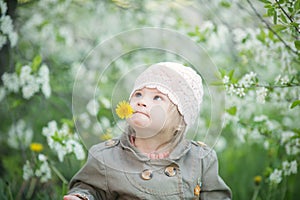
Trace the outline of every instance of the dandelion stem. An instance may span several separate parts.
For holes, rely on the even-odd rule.
[[[255,187],[255,190],[252,197],[252,200],[256,200],[259,192],[260,187]]]

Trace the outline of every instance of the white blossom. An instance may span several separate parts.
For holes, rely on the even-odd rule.
[[[2,75],[2,79],[4,87],[10,92],[12,92],[17,93],[19,90],[19,79],[16,73],[6,73],[6,72]]]
[[[22,88],[22,92],[23,98],[28,99],[30,99],[35,93],[39,91],[39,85],[33,77],[30,81],[31,82],[27,82],[26,85],[25,84]]]
[[[282,170],[275,169],[271,174],[269,177],[270,182],[274,184],[279,184],[282,180]]]
[[[245,137],[247,133],[247,130],[245,128],[239,127],[238,128],[236,133],[239,140],[243,143],[245,143]]]
[[[289,140],[289,141],[285,143],[285,148],[287,155],[296,155],[300,153],[300,140],[299,138],[295,138],[297,139]]]
[[[222,80],[223,83],[225,84],[229,83],[229,79],[230,80],[228,76],[225,75]]]
[[[234,39],[236,43],[241,44],[242,42],[247,36],[248,35],[245,30],[238,28],[234,29],[233,28]]]
[[[292,174],[297,174],[297,161],[295,160],[291,162],[286,161],[285,160],[282,164],[283,171],[285,176],[288,176]]]
[[[254,85],[254,80],[256,76],[256,73],[252,72],[250,72],[250,73],[243,76],[242,79],[239,80],[239,83],[240,85],[245,87],[246,88],[250,87],[253,83]]]
[[[3,17],[6,13],[7,11],[7,6],[6,2],[5,2],[2,0],[0,0],[0,9]]]
[[[91,123],[91,121],[88,114],[85,112],[81,114],[80,114],[78,118],[79,121],[83,128],[85,129],[89,128],[89,127]]]
[[[282,85],[286,85],[289,81],[289,79],[287,75],[285,75],[285,76],[280,78],[280,84]]]
[[[25,180],[29,180],[32,176],[33,178],[34,173],[29,161],[27,160],[23,167],[23,179]]]
[[[85,153],[81,144],[80,145],[77,141],[73,140],[69,140],[66,145],[67,146],[67,150],[69,154],[70,153],[74,152],[75,155],[78,160],[83,160],[85,157]]]
[[[295,136],[295,133],[291,131],[285,131],[281,133],[281,144],[283,144],[290,140],[291,138],[291,137]]]
[[[244,97],[245,95],[245,93],[244,88],[241,87],[236,89],[236,94],[240,97]]]
[[[16,149],[18,149],[23,146],[24,147],[28,147],[30,144],[32,140],[33,134],[33,132],[31,128],[27,126],[24,120],[20,119],[16,124],[13,124],[9,130],[8,135],[8,144],[12,147]]]
[[[102,99],[101,97],[101,101],[105,108],[107,109],[111,108],[111,103],[108,99],[103,97]]]
[[[93,116],[96,116],[98,112],[100,107],[98,102],[96,100],[92,99],[88,102],[88,103],[86,107],[88,112]]]
[[[39,177],[41,182],[43,183],[46,182],[51,179],[51,170],[48,163],[47,158],[45,155],[41,154],[39,154],[38,157],[40,162],[41,162],[40,166],[35,172],[35,176]]]
[[[31,82],[33,78],[32,74],[31,76],[31,71],[32,71],[31,67],[27,65],[26,65],[22,67],[20,73],[19,79],[20,83],[21,86],[26,84],[27,82]]]
[[[39,154],[38,156],[38,160],[43,162],[47,160],[47,157],[43,154]]]
[[[269,141],[265,141],[263,144],[265,150],[268,150],[270,145]]]
[[[12,19],[11,20],[10,16],[2,16],[0,19],[1,24],[0,29],[2,32],[2,33],[6,34],[10,34],[13,30]]]
[[[42,86],[42,92],[46,98],[49,98],[51,95],[51,88],[49,82],[48,83],[44,83]]]
[[[258,103],[260,103],[264,104],[265,102],[265,98],[267,95],[267,91],[269,90],[264,87],[263,87],[257,90],[256,91],[256,96],[257,94],[256,99]]]
[[[81,160],[85,158],[85,155],[84,150],[82,146],[78,141],[79,139],[75,133],[72,133],[68,125],[64,123],[60,129],[58,129],[56,121],[51,121],[48,123],[48,127],[44,127],[42,132],[44,136],[46,136],[49,147],[55,152],[57,153],[58,158],[60,162],[63,162],[65,156],[68,154],[74,153],[77,159]]]
[[[297,174],[297,170],[298,164],[296,160],[295,160],[291,162],[290,163],[290,170],[291,174]]]
[[[228,87],[226,84],[225,88],[229,95],[232,95],[236,93],[236,90],[233,84],[230,84]]]
[[[100,122],[101,125],[103,129],[106,129],[110,127],[111,125],[110,124],[110,120],[106,117],[101,117]]]
[[[267,121],[268,119],[268,117],[264,115],[259,115],[261,116],[255,116],[253,120],[255,121],[253,122],[258,122]]]
[[[12,32],[8,35],[10,42],[10,46],[12,47],[16,46],[18,39],[18,34],[16,32]]]
[[[64,158],[64,157],[67,153],[66,147],[65,149],[62,145],[61,145],[57,143],[55,144],[53,149],[55,150],[56,148],[57,152],[58,158],[60,162],[63,162]]]
[[[41,79],[39,79],[41,84],[43,84],[45,82],[49,82],[49,69],[47,65],[43,64],[42,65],[39,70],[38,73],[38,77]]]

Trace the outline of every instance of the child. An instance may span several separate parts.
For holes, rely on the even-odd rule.
[[[134,199],[200,199],[204,200],[219,199],[231,199],[231,191],[218,174],[218,163],[216,153],[204,144],[185,139],[186,130],[191,126],[198,116],[203,94],[202,79],[194,70],[177,63],[167,62],[161,62],[148,67],[136,80],[133,91],[130,96],[130,104],[134,111],[131,117],[127,119],[128,130],[119,138],[95,145],[89,150],[89,157],[85,166],[72,178],[69,194],[65,196],[64,200]]]

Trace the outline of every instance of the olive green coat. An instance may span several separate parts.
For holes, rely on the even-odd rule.
[[[201,192],[200,194],[201,200],[231,199],[231,191],[218,174],[218,163],[215,151],[205,146],[192,141],[185,140],[180,142],[167,158],[164,159],[152,160],[142,154],[133,146],[130,143],[127,135],[123,134],[120,139],[116,139],[95,145],[90,150],[87,162],[84,166],[73,178],[70,184],[70,189],[69,194],[76,193],[86,194],[90,200],[115,199],[170,199],[174,200],[179,199],[200,199],[194,193],[194,189],[197,185],[201,185]]]

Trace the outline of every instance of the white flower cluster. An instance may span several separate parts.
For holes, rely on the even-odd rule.
[[[269,179],[272,184],[278,184],[282,181],[283,175],[285,176],[289,176],[293,174],[297,174],[297,170],[298,164],[296,160],[294,160],[290,162],[288,161],[284,161],[282,164],[282,169],[274,169],[274,171],[270,174]]]
[[[239,86],[244,86],[242,87],[248,88],[253,84],[255,83],[255,79],[257,75],[256,73],[252,72],[248,73],[250,74],[245,74],[239,81]]]
[[[237,84],[230,84],[229,82],[230,80],[228,76],[224,76],[222,81],[225,85],[225,88],[228,94],[231,95],[235,94],[240,97],[244,97],[246,95],[245,88],[248,88],[255,83],[256,73],[252,72],[251,72],[247,74],[246,74],[241,78]]]
[[[101,117],[99,122],[98,119],[94,117],[97,116],[98,113],[100,109],[100,105],[99,102],[94,99],[92,99],[87,103],[86,108],[87,112],[84,112],[78,115],[78,121],[80,125],[83,129],[87,129],[91,128],[94,134],[95,133],[96,134],[103,133],[105,129],[110,128],[111,126],[109,119],[106,117]],[[107,98],[103,97],[100,100],[101,105],[106,109],[110,109],[111,107],[111,103]]]
[[[93,116],[96,116],[98,112],[100,107],[98,101],[94,100],[96,99],[91,99],[88,103],[86,107],[88,112]]]
[[[259,36],[261,32],[263,32],[267,35],[270,31],[268,29],[250,28],[243,29],[239,28],[233,30],[234,39],[236,46],[237,50],[241,52],[243,54],[250,51],[252,56],[251,61],[256,63],[260,65],[266,66],[268,68],[274,65],[274,58],[278,57],[277,53],[275,53],[277,49],[281,49],[282,45],[281,43],[275,43],[270,39],[268,37],[264,38],[264,42],[260,41],[257,36]],[[245,57],[243,58],[246,59],[246,63],[250,61],[247,59],[249,58]],[[283,65],[287,65],[284,62]]]
[[[50,148],[56,152],[60,162],[63,162],[64,158],[65,155],[69,154],[74,153],[77,159],[81,160],[85,159],[85,152],[83,146],[79,143],[79,138],[76,133],[72,133],[68,125],[65,122],[59,130],[56,121],[49,121],[48,126],[43,128],[42,133],[43,135],[47,137],[47,141]]]
[[[285,177],[286,176],[288,176],[292,174],[297,174],[297,162],[295,159],[294,161],[288,162],[289,161],[284,161],[282,164],[283,169]]]
[[[6,2],[2,0],[0,0],[0,9],[1,13],[0,20],[0,50],[7,42],[8,39],[10,42],[10,46],[13,47],[16,45],[18,39],[18,35],[17,34],[13,29],[13,25],[11,17],[8,15],[6,15],[8,9],[7,6]]]
[[[28,99],[29,99],[36,93],[41,89],[42,92],[46,98],[49,98],[51,94],[51,91],[49,75],[49,70],[47,65],[43,64],[40,68],[37,74],[33,74],[32,69],[30,66],[26,65],[21,68],[19,77],[16,72],[12,73],[8,73],[6,72],[2,75],[2,79],[4,87],[5,88],[1,88],[0,96],[0,100],[3,99],[7,92],[8,93],[17,93],[21,88],[23,98]]]
[[[296,135],[296,133],[291,131],[283,131],[281,135],[281,145],[284,145],[287,155],[296,155],[300,153],[300,139],[298,138],[294,138]]]
[[[289,83],[289,81],[290,81],[288,76],[286,75],[282,76],[280,73],[275,79],[275,84],[280,83],[278,84],[285,85]]]
[[[257,90],[256,91],[256,98],[257,102],[263,104],[265,103],[265,99],[267,95],[268,89],[264,87],[262,87]]]
[[[279,184],[282,180],[282,170],[276,169],[270,174],[269,179],[272,184]]]
[[[34,167],[31,164],[28,160],[26,162],[24,166],[23,167],[23,178],[24,180],[28,180],[32,177],[38,177],[42,183],[46,182],[51,179],[51,171],[47,158],[44,154],[40,154],[39,153],[37,162]]]
[[[13,148],[18,149],[22,147],[28,147],[30,144],[32,140],[33,134],[33,130],[29,127],[26,124],[24,120],[21,119],[17,121],[17,123],[12,125],[9,130],[8,135],[8,142],[9,146]]]

